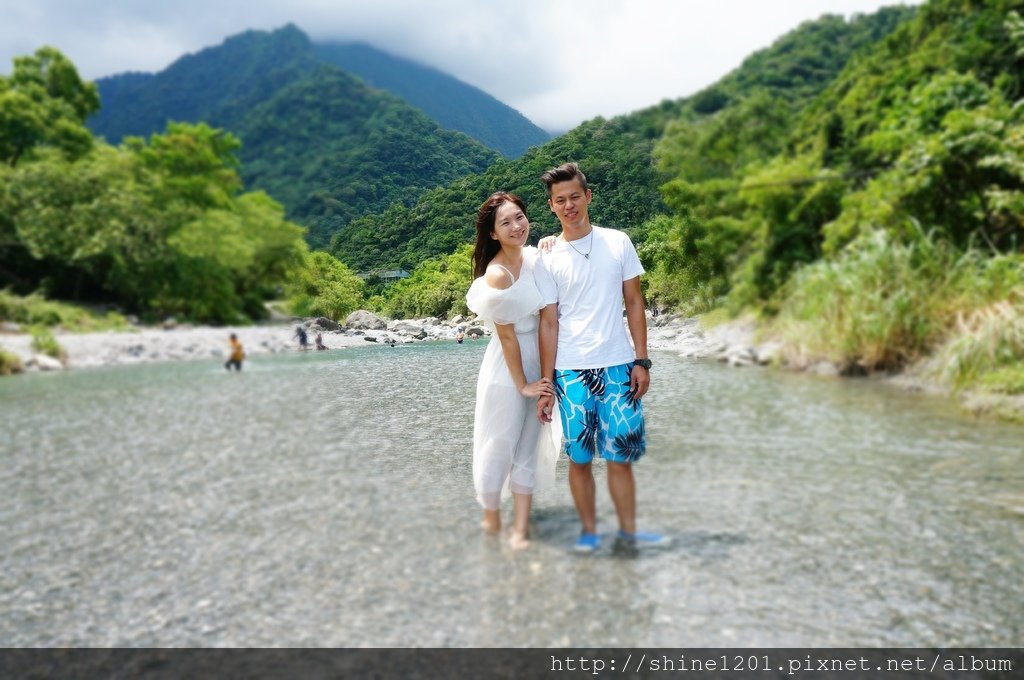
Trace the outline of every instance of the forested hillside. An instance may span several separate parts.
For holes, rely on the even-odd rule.
[[[263,192],[243,192],[238,170],[238,140],[231,134],[202,124],[170,123],[164,132],[147,138],[129,137],[117,148],[94,138],[84,120],[101,105],[95,85],[81,81],[73,64],[56,49],[48,47],[16,60],[11,76],[0,79],[0,319],[24,324],[87,327],[88,314],[42,298],[109,305],[151,320],[171,314],[198,321],[218,323],[239,322],[266,316],[265,301],[287,296],[296,312],[339,316],[361,304],[363,282],[325,252],[309,254],[300,226],[285,220],[282,206]]]
[[[315,45],[316,56],[321,59],[360,77],[370,85],[393,93],[421,109],[446,129],[461,131],[508,158],[518,158],[529,148],[547,141],[552,137],[517,111],[484,92],[436,69],[394,56],[363,43],[326,43]]]
[[[230,38],[221,45],[181,58],[161,73],[149,76],[134,74],[100,81],[99,91],[103,106],[90,123],[95,132],[116,143],[126,134],[144,135],[163,130],[169,120],[204,122],[230,131],[240,139],[241,176],[247,187],[262,189],[285,205],[288,217],[307,227],[307,239],[313,247],[326,245],[332,234],[356,216],[385,208],[395,202],[411,202],[425,189],[442,185],[468,173],[482,171],[499,155],[461,133],[444,130],[424,113],[395,96],[369,87],[354,76],[318,60],[307,37],[293,25],[270,33],[252,31]]]
[[[853,53],[889,32],[912,11],[906,8],[893,8],[848,20],[830,15],[804,24],[769,47],[750,56],[738,69],[697,95],[608,120],[598,118],[585,123],[514,161],[499,161],[480,174],[467,177],[425,194],[415,206],[393,205],[385,212],[360,218],[336,234],[329,248],[337,257],[357,269],[380,267],[412,267],[426,258],[449,252],[471,239],[476,208],[490,192],[500,189],[516,192],[527,201],[535,234],[553,233],[558,225],[547,209],[539,177],[543,170],[571,159],[580,162],[596,192],[590,213],[596,223],[633,231],[635,240],[644,241],[644,222],[668,211],[658,187],[673,175],[657,167],[653,151],[670,123],[708,119],[714,114],[749,106],[748,98],[765,97],[782,106],[769,115],[788,121],[842,70]],[[745,132],[774,151],[780,142],[775,130],[756,126]]]
[[[1024,23],[1020,0],[931,0],[888,37],[852,61],[818,98],[796,116],[773,119],[764,113],[780,109],[761,97],[699,124],[674,123],[658,147],[661,169],[675,177],[662,188],[673,215],[650,222],[643,254],[651,272],[648,294],[663,303],[693,313],[722,306],[733,313],[756,309],[769,331],[788,341],[789,360],[797,364],[825,359],[849,373],[900,369],[927,356],[934,376],[951,385],[1004,394],[1024,394]],[[745,137],[750,125],[767,121],[778,148]]]
[[[1024,12],[1023,0],[931,0],[915,10],[890,9],[849,22],[830,17],[806,25],[746,61],[741,68],[697,96],[611,121],[592,121],[513,163],[502,163],[429,194],[414,209],[391,208],[383,217],[363,217],[333,240],[334,253],[357,262],[370,256],[368,233],[387,243],[387,260],[404,263],[469,239],[472,205],[497,188],[520,191],[529,199],[531,219],[541,233],[553,231],[536,178],[541,167],[576,159],[595,181],[594,221],[631,230],[647,270],[644,282],[649,303],[688,314],[753,314],[764,333],[782,341],[786,361],[797,366],[825,361],[850,374],[909,367],[957,389],[968,388],[997,404],[1024,392]],[[390,289],[376,302],[382,309],[404,315],[464,308],[455,292],[468,284],[467,249],[423,263],[409,280]],[[1022,417],[1012,406],[1000,406],[1009,417]]]

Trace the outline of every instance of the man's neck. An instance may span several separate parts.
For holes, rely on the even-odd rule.
[[[588,236],[591,232],[593,228],[591,223],[588,221],[578,225],[569,225],[563,224],[560,236],[564,241],[574,241]]]

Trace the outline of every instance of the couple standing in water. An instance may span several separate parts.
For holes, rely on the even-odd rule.
[[[617,539],[633,545],[665,543],[663,536],[636,531],[633,465],[646,449],[642,401],[650,383],[646,317],[639,276],[645,272],[626,233],[590,224],[588,209],[593,195],[576,163],[567,163],[542,174],[550,208],[561,224],[562,233],[539,250],[525,245],[530,231],[524,203],[516,196],[502,191],[491,196],[479,209],[473,263],[475,279],[467,295],[468,306],[494,331],[479,373],[475,411],[473,472],[476,495],[484,510],[483,528],[494,533],[501,531],[500,504],[503,488],[507,485],[513,498],[514,518],[509,540],[515,550],[528,547],[528,523],[532,495],[538,486],[553,479],[555,452],[550,429],[561,432],[559,448],[569,457],[569,485],[583,527],[573,549],[591,553],[600,547],[596,513],[596,488],[591,462],[598,455],[607,462],[608,488],[620,523]],[[629,329],[628,337],[622,322],[623,304]]]

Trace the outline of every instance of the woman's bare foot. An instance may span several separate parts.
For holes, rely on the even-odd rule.
[[[499,510],[486,510],[485,508],[481,525],[485,532],[492,534],[498,534],[501,530],[501,518]]]
[[[510,533],[508,541],[509,547],[513,550],[523,550],[528,548],[530,544],[529,540],[526,534],[513,529]]]

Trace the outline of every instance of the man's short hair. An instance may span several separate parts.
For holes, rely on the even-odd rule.
[[[573,180],[577,179],[585,192],[588,188],[586,177],[575,162],[570,162],[548,170],[542,174],[541,179],[545,186],[547,197],[551,198],[552,188],[554,184]]]

